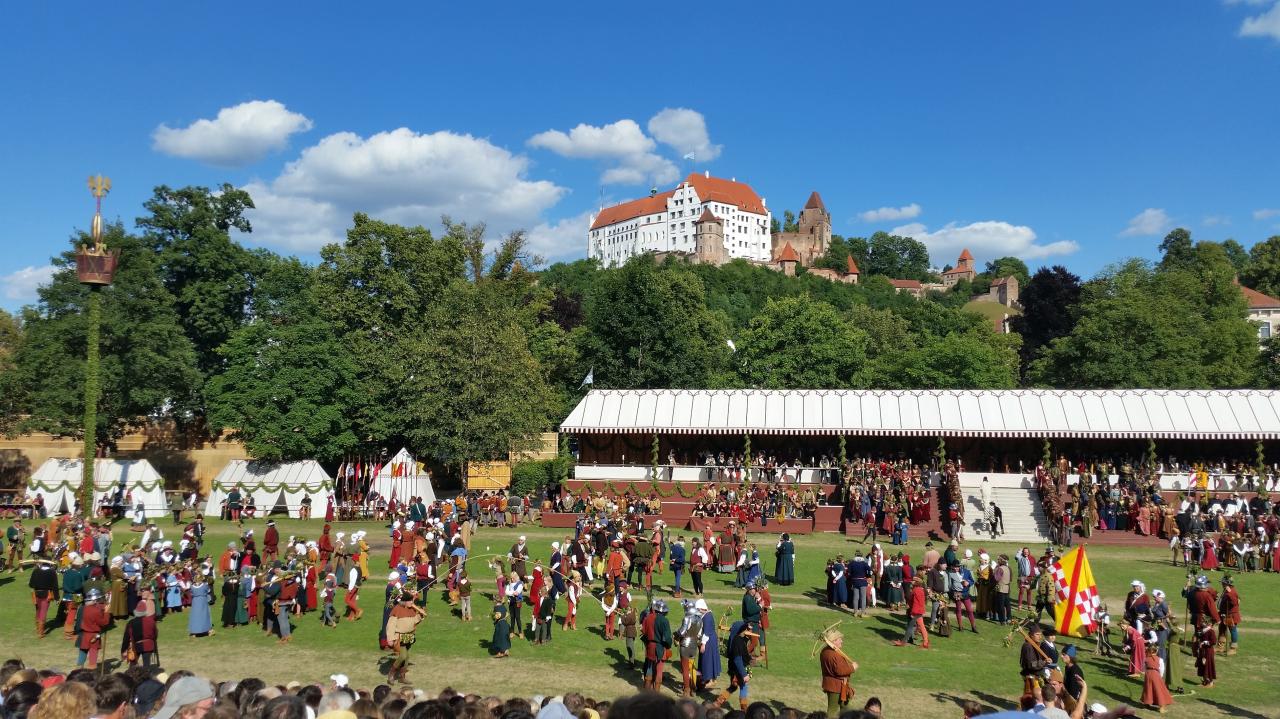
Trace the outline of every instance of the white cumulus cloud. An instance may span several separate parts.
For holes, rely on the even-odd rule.
[[[568,256],[585,252],[591,212],[587,211],[580,214],[565,218],[552,223],[544,222],[533,227],[528,231],[529,251],[550,261],[564,258]]]
[[[1171,220],[1165,210],[1156,208],[1148,208],[1131,218],[1124,230],[1118,234],[1123,237],[1142,236],[1150,236],[1157,235],[1168,229],[1171,224]]]
[[[1280,216],[1280,209],[1268,208],[1264,208],[1253,211],[1252,215],[1254,220],[1260,220],[1258,221],[1269,219],[1276,216]]]
[[[19,302],[25,302],[34,301],[37,297],[37,288],[49,282],[55,272],[55,268],[52,264],[43,266],[29,266],[19,269],[0,278],[0,296],[7,300]]]
[[[953,222],[931,232],[922,223],[913,223],[893,228],[889,234],[911,237],[925,244],[935,262],[949,261],[967,247],[975,256],[990,259],[1006,256],[1016,256],[1027,260],[1073,253],[1079,248],[1075,241],[1066,240],[1043,244],[1036,243],[1037,235],[1030,227],[999,221],[981,221],[963,225]]]
[[[652,152],[656,146],[655,141],[647,136],[634,120],[625,119],[603,126],[579,124],[567,133],[557,130],[550,130],[537,134],[528,140],[528,146],[547,149],[565,157],[594,159],[607,158],[625,158]]]
[[[1209,215],[1204,217],[1202,224],[1206,227],[1210,227],[1231,224],[1231,217],[1224,215]]]
[[[172,128],[162,124],[153,132],[153,148],[165,154],[196,160],[220,167],[233,167],[246,165],[258,161],[271,152],[286,148],[290,135],[312,129],[313,122],[302,114],[289,111],[282,103],[274,100],[260,101],[256,100],[221,109],[215,119],[199,119],[184,128]]]
[[[859,218],[865,222],[898,221],[916,218],[921,214],[922,208],[917,202],[901,207],[893,207],[887,206],[859,213]]]
[[[404,128],[363,137],[351,132],[335,133],[306,148],[272,182],[254,181],[246,186],[257,208],[247,213],[254,226],[253,241],[297,250],[315,250],[329,242],[341,241],[353,213],[360,211],[391,222],[436,226],[444,213],[460,221],[483,221],[498,232],[533,226],[541,221],[544,211],[556,204],[568,190],[549,181],[528,178],[529,159],[477,137],[445,131],[420,133]]]
[[[1245,18],[1239,29],[1239,35],[1243,37],[1269,37],[1280,42],[1280,2],[1276,2],[1271,8],[1258,15]]]
[[[598,160],[608,165],[601,175],[601,183],[632,185],[645,184],[660,185],[674,182],[680,174],[677,164],[659,151],[659,144],[672,148],[683,158],[691,154],[701,161],[709,161],[718,156],[723,146],[711,144],[704,117],[695,111],[683,108],[667,108],[653,116],[648,123],[648,136],[633,119],[624,119],[601,126],[579,124],[567,132],[553,129],[535,135],[526,142],[529,147],[548,150],[565,158]]]
[[[658,141],[675,149],[682,157],[691,154],[701,161],[711,161],[719,156],[723,146],[711,143],[704,116],[699,112],[685,108],[665,108],[650,119],[647,125],[649,133]]]

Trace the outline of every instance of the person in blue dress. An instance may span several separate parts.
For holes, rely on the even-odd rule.
[[[754,586],[762,576],[762,569],[760,561],[760,556],[755,544],[752,544],[750,550],[750,556],[748,565],[748,569],[744,586]]]
[[[180,613],[183,609],[183,604],[182,600],[183,590],[178,574],[175,572],[171,571],[166,574],[165,581],[165,613]]]
[[[833,595],[833,603],[840,608],[846,608],[848,604],[848,594],[845,576],[846,567],[842,555],[838,555],[830,567]]]
[[[698,662],[698,681],[700,690],[704,690],[718,679],[722,671],[716,623],[713,615],[704,599],[699,598],[695,602],[695,609],[700,612],[702,623],[702,645]]]
[[[213,600],[213,593],[203,574],[197,572],[190,590],[191,605],[188,620],[188,633],[193,636],[213,635],[211,604]]]
[[[783,533],[776,547],[776,560],[774,577],[776,583],[782,586],[788,586],[794,583],[794,557],[795,553],[794,544],[790,538],[789,533]]]

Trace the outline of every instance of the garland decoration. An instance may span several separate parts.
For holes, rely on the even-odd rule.
[[[296,494],[302,492],[312,494],[332,489],[332,483],[326,480],[312,485],[300,484],[293,488],[283,485],[277,485],[273,487],[268,487],[264,481],[254,484],[235,483],[230,488],[219,482],[212,482],[212,489],[228,493],[235,488],[240,488],[247,491],[257,491],[272,492],[283,491],[287,494]]]
[[[83,487],[80,483],[73,484],[69,481],[65,480],[58,482],[47,483],[33,479],[28,480],[28,487],[34,489],[45,492],[53,492],[59,490],[67,490],[73,492]],[[149,483],[145,481],[140,481],[133,485],[126,485],[126,489],[131,490],[135,488],[148,492],[164,487],[164,479],[160,478]],[[94,482],[94,491],[106,491],[120,487],[116,481],[104,485]]]

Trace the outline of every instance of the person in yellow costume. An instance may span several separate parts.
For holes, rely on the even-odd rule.
[[[356,556],[352,559],[358,567],[362,578],[367,578],[370,576],[367,563],[369,556],[369,546],[365,540],[366,535],[363,529],[353,535],[353,539],[356,539]]]

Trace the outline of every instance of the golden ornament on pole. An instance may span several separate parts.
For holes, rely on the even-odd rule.
[[[104,286],[112,283],[118,260],[118,251],[107,249],[102,241],[101,199],[111,190],[111,179],[101,175],[89,176],[88,186],[96,201],[96,208],[91,227],[92,245],[81,245],[76,254],[77,273],[79,281],[83,284],[94,286]]]

